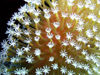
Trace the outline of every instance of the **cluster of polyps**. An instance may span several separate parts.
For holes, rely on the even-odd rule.
[[[0,54],[0,64],[2,64],[0,68],[1,73],[5,75],[33,75],[84,75],[100,75],[100,0],[51,0],[24,0],[28,3],[19,9],[19,12],[15,13],[14,14],[11,18],[11,20],[7,23],[9,27],[8,28],[6,32],[7,35],[8,33],[8,38],[2,42],[2,46],[3,50]],[[9,66],[6,65],[6,63],[9,63]]]

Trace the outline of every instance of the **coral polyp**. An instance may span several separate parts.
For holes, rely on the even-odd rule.
[[[27,2],[26,3],[25,5],[18,9],[18,12],[14,13],[10,20],[7,24],[8,26],[6,33],[7,35],[8,33],[8,38],[1,43],[3,49],[0,53],[0,73],[6,75],[100,75],[100,0],[23,0]]]

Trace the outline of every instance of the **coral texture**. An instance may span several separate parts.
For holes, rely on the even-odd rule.
[[[25,5],[18,9],[18,12],[14,13],[10,20],[7,24],[9,26],[7,29],[6,34],[8,34],[8,38],[1,43],[3,49],[0,53],[0,73],[4,74],[5,75],[100,75],[100,0],[23,0],[27,2],[26,3]]]

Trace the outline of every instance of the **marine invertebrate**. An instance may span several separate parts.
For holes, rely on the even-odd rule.
[[[3,51],[0,54],[0,63],[2,64],[1,71],[6,75],[15,75],[13,74],[20,75],[44,75],[73,75],[99,75],[100,73],[100,22],[100,0],[51,0],[53,1],[47,0],[25,0],[27,3],[19,9],[19,12],[15,13],[12,17],[10,21],[8,21],[8,25],[9,27],[6,32],[8,34],[8,38],[2,42]],[[10,61],[10,66],[5,66],[5,63],[9,63]]]

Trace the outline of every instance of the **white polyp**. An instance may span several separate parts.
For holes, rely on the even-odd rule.
[[[68,46],[69,44],[67,40],[63,40],[62,43],[63,46]]]
[[[95,46],[100,48],[100,42],[95,42]]]
[[[30,31],[26,30],[24,30],[24,34],[29,36],[31,34]]]
[[[69,64],[73,62],[73,57],[72,59],[70,55],[68,58],[67,56],[65,62]]]
[[[66,66],[62,66],[60,69],[60,70],[62,74],[66,74],[67,73],[67,69]]]
[[[69,40],[71,40],[73,36],[73,34],[69,32],[66,33],[66,38]]]
[[[14,58],[13,56],[10,60],[11,63],[14,63],[16,60],[15,56]]]
[[[24,13],[28,11],[27,10],[28,5],[26,3],[25,5],[18,9],[20,13]]]
[[[73,20],[77,20],[77,22],[80,18],[81,20],[81,17],[75,13],[71,13],[73,14],[70,14],[70,18]]]
[[[76,69],[78,66],[78,62],[74,60],[72,63],[72,64]]]
[[[52,62],[54,61],[54,57],[52,55],[50,58],[49,56],[49,61]]]
[[[33,1],[31,0],[23,0],[29,3]]]
[[[58,68],[58,64],[56,63],[55,63],[50,66],[54,69],[52,70],[57,70]]]
[[[85,58],[88,62],[89,61],[91,60],[89,54],[86,54]]]
[[[85,55],[89,54],[86,52],[88,51],[83,49],[81,53],[84,55]]]
[[[84,20],[83,19],[79,19],[78,24],[80,25],[84,25]]]
[[[36,72],[35,70],[36,75],[42,75],[43,73],[41,72],[43,72],[42,68],[36,68]]]
[[[16,45],[17,41],[16,40],[13,40],[9,41],[10,46],[14,46],[13,47]]]
[[[77,41],[82,42],[83,40],[83,36],[79,36],[81,35],[77,36]]]
[[[63,58],[67,56],[67,52],[65,50],[61,50],[60,52],[60,56]]]
[[[86,3],[85,6],[85,8],[89,8],[89,4]]]
[[[77,21],[81,19],[81,16],[76,14],[75,15],[75,20],[77,20]]]
[[[50,3],[52,4],[54,8],[58,5],[57,1],[54,1]]]
[[[55,38],[58,40],[60,40],[61,36],[59,35],[55,35]]]
[[[90,38],[92,38],[94,36],[92,31],[93,30],[89,29],[86,31],[86,35]]]
[[[27,69],[23,67],[20,69],[16,69],[14,72],[14,74],[21,75],[27,75],[28,73],[28,69]]]
[[[98,18],[97,21],[100,25],[100,18]]]
[[[52,42],[50,42],[46,45],[50,48],[54,47],[54,43]]]
[[[36,48],[34,52],[35,56],[40,56],[41,52],[41,50],[37,48],[37,50]]]
[[[76,50],[80,50],[82,46],[83,45],[77,44],[76,43],[75,48]]]
[[[82,41],[85,45],[86,44],[90,41],[85,37],[83,37]]]
[[[31,54],[29,57],[29,54],[26,58],[26,62],[31,63],[35,60],[33,58]]]
[[[27,7],[27,12],[29,13],[33,13],[35,9],[35,5],[31,5]]]
[[[29,24],[31,23],[29,18],[24,20],[23,19],[23,24],[27,25],[31,25]]]
[[[16,58],[16,62],[18,62],[22,59],[21,58],[17,56]]]
[[[36,30],[35,33],[38,37],[39,36],[41,35],[41,30]]]
[[[35,18],[34,21],[36,24],[40,22],[40,18]]]
[[[77,6],[80,8],[83,8],[84,6],[84,4],[82,2],[78,2]]]
[[[68,13],[62,12],[61,14],[63,18],[64,18],[68,17]]]
[[[35,10],[33,11],[35,16],[39,16],[41,14],[40,11],[41,10],[36,9],[38,10]]]
[[[13,26],[15,31],[19,31],[20,29],[20,25],[18,24],[17,26],[16,24]]]
[[[50,39],[54,38],[53,37],[53,34],[51,33],[47,33],[47,37]]]
[[[34,40],[38,42],[40,39],[40,38],[41,37],[37,36],[33,38],[35,39]]]
[[[100,16],[100,9],[98,13]]]
[[[73,6],[75,4],[72,2],[67,2],[68,6]]]
[[[88,72],[88,74],[92,75],[93,73],[91,69],[89,69]]]
[[[93,16],[92,21],[97,21],[97,16]]]
[[[87,4],[91,4],[92,3],[91,0],[85,0],[86,5]]]
[[[43,9],[44,13],[47,14],[51,11],[48,9]]]
[[[70,17],[73,21],[75,19],[76,15],[77,14],[73,13],[71,15],[70,13]]]
[[[72,71],[68,71],[68,75],[73,75],[76,74]]]
[[[89,9],[92,10],[96,9],[95,8],[95,4],[91,4],[90,6],[89,4]]]
[[[13,34],[17,37],[21,37],[22,32],[20,31],[15,31],[15,34]]]
[[[89,70],[89,65],[88,64],[84,64],[84,67],[83,67],[86,71]]]
[[[36,5],[41,5],[41,0],[33,0],[30,2]]]
[[[58,28],[60,25],[60,23],[58,22],[54,22],[53,24],[55,28]]]
[[[47,19],[49,19],[51,17],[50,13],[46,13],[45,15],[44,13],[44,17]]]
[[[99,71],[98,67],[94,66],[96,67],[93,67],[93,70],[98,73]]]
[[[98,29],[96,25],[93,26],[93,31],[96,32],[98,31]]]
[[[90,19],[93,19],[91,18],[95,17],[94,13],[90,13],[87,17]]]
[[[9,48],[10,47],[7,40],[3,40],[3,42],[1,44],[2,48],[7,51]]]
[[[100,41],[100,36],[98,35],[96,35],[95,38],[97,41]]]
[[[88,15],[88,19],[92,19],[92,21],[97,21],[97,17],[98,16],[94,15],[94,13],[92,13]]]
[[[27,47],[23,47],[23,51],[28,52],[29,52],[31,48],[28,44]]]
[[[22,49],[17,49],[16,52],[18,53],[15,53],[19,56],[23,55],[24,53]]]
[[[71,3],[75,1],[76,0],[67,0],[67,2],[71,2]]]
[[[86,46],[90,48],[92,46],[89,44]]]
[[[66,23],[67,27],[70,28],[72,27],[72,24],[68,23]]]
[[[50,67],[48,67],[47,65],[42,67],[44,68],[42,69],[44,74],[46,75],[47,73],[48,75],[50,70],[51,72]]]
[[[15,21],[13,19],[9,19],[11,20],[7,22],[8,27],[9,26],[13,26]]]
[[[26,40],[24,40],[24,42],[29,44],[32,40],[31,38],[26,38]]]
[[[100,0],[97,0],[97,4],[100,4]]]
[[[51,9],[54,14],[58,13],[59,10],[57,6],[56,8],[53,8]]]
[[[51,31],[51,28],[48,28],[48,27],[44,30],[48,33],[52,32]]]
[[[92,55],[91,53],[90,58],[93,62],[99,66],[100,66],[100,65],[98,65],[99,60],[97,56],[93,54]]]
[[[70,42],[69,42],[72,47],[75,46],[76,42],[75,40],[70,40]]]

